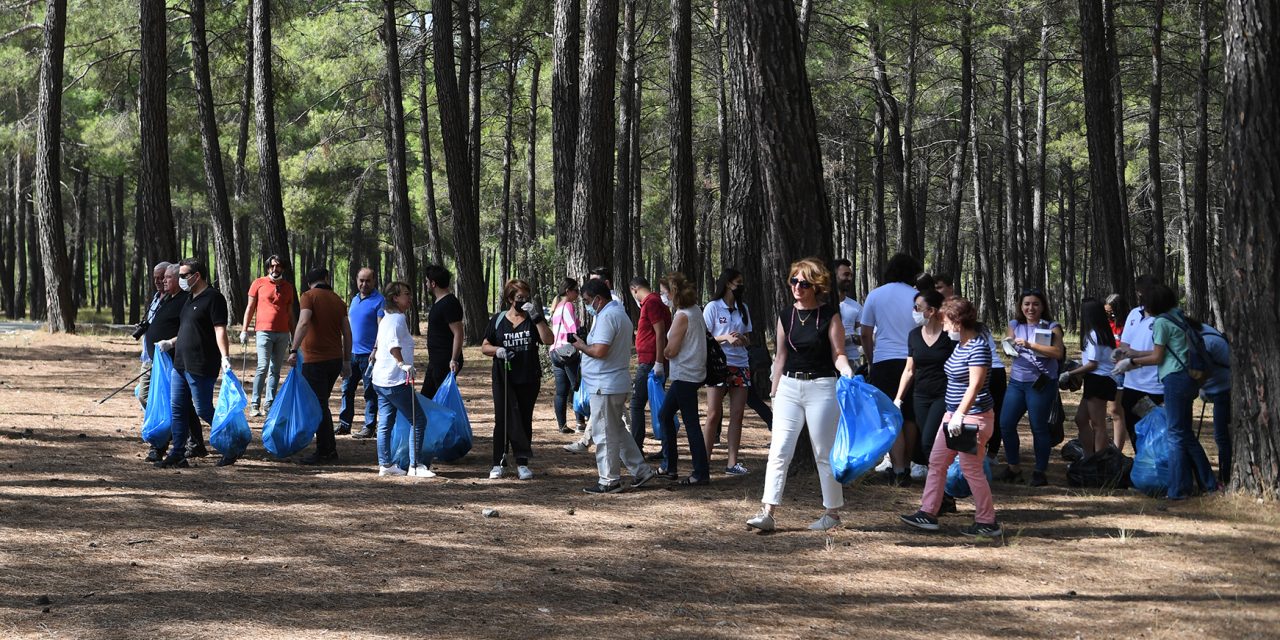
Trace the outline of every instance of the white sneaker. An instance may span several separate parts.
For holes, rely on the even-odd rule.
[[[429,467],[425,465],[419,464],[409,468],[407,475],[411,477],[431,478],[436,476],[435,472],[431,471]]]
[[[502,478],[503,474],[503,467],[499,465],[492,467],[489,473],[489,479],[498,479]]]
[[[407,472],[394,464],[389,466],[380,466],[378,474],[380,476],[405,476]]]
[[[533,479],[534,475],[530,468],[523,465],[517,466],[517,475],[519,480],[529,480]]]
[[[590,441],[585,442],[580,440],[579,441],[575,441],[563,447],[564,450],[571,453],[582,453],[590,450]]]
[[[875,472],[882,472],[888,469],[892,468],[892,463],[889,455],[887,453],[881,462],[875,468]]]
[[[928,466],[919,464],[913,462],[910,466],[910,475],[913,480],[924,480],[928,472]]]

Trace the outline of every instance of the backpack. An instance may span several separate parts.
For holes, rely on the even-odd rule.
[[[1187,361],[1183,361],[1171,349],[1167,352],[1175,357],[1184,368],[1189,376],[1198,383],[1207,379],[1219,365],[1211,357],[1206,348],[1202,331],[1193,331],[1185,319],[1171,312],[1162,314],[1158,317],[1170,322],[1182,331],[1189,345]]]
[[[708,330],[705,334],[706,346],[706,376],[703,382],[703,386],[717,386],[725,383],[730,375],[725,354],[720,344]]]

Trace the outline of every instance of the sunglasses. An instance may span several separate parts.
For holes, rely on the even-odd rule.
[[[789,279],[789,284],[793,287],[798,287],[802,289],[810,289],[813,287],[813,283],[809,281],[805,280],[801,280],[797,278],[793,277]]]
[[[1026,288],[1021,291],[1020,295],[1025,297],[1031,295],[1039,296],[1043,296],[1043,292],[1037,288]]]
[[[197,272],[190,271],[192,272],[178,273],[178,278],[183,279],[187,279],[192,276],[196,274]]]

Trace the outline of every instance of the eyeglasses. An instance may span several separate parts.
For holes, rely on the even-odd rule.
[[[187,279],[193,275],[194,275],[198,272],[191,271],[184,273],[178,273],[178,278],[183,279]]]
[[[802,289],[810,289],[813,287],[813,283],[809,281],[805,280],[801,280],[797,278],[793,277],[788,281],[792,287],[798,287]]]
[[[1037,288],[1026,288],[1021,291],[1020,295],[1025,297],[1031,295],[1039,296],[1043,296],[1043,292]]]

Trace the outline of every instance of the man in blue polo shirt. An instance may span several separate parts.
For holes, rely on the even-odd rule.
[[[375,273],[366,266],[358,271],[356,284],[358,292],[350,301],[348,313],[352,336],[351,375],[345,378],[342,385],[342,398],[338,427],[334,434],[343,435],[351,433],[352,421],[354,416],[356,386],[364,380],[369,363],[369,358],[375,346],[379,321],[383,316],[384,297],[377,290]],[[377,397],[372,385],[364,381],[364,423],[360,431],[354,434],[354,438],[372,438],[376,432],[377,410]]]

